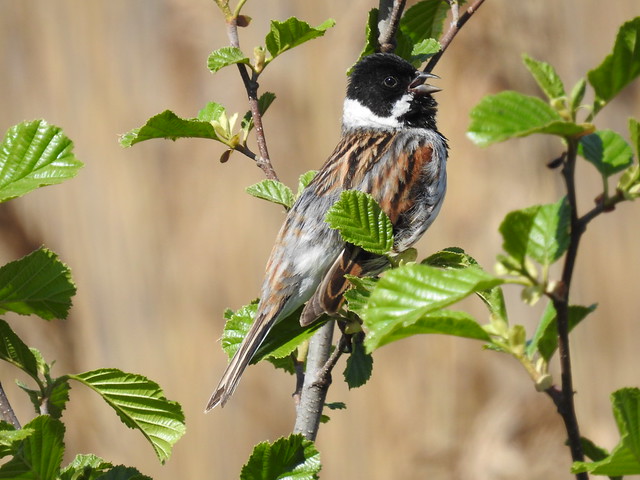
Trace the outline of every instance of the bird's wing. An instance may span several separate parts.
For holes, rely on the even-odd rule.
[[[304,326],[309,325],[324,313],[333,314],[337,313],[343,301],[343,294],[351,284],[344,275],[362,276],[375,273],[381,270],[387,262],[384,257],[370,253],[355,245],[346,243],[344,248],[327,272],[313,295],[304,308],[300,318],[300,324]]]

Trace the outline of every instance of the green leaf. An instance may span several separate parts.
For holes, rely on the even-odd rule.
[[[557,338],[558,334],[557,325],[557,314],[552,302],[549,302],[544,312],[533,337],[527,345],[526,353],[531,359],[537,350],[543,359],[548,362],[556,351],[557,347]],[[588,307],[575,305],[569,307],[569,313],[568,322],[569,332],[591,313],[596,309],[597,305],[594,304]]]
[[[592,460],[597,461],[601,460],[609,456],[609,452],[605,449],[597,445],[589,439],[585,437],[581,437],[581,443],[583,451],[586,456]]]
[[[222,348],[226,353],[230,359],[234,356],[253,322],[258,306],[258,299],[251,303],[242,307],[235,311],[228,309],[225,312],[224,317],[226,320],[221,340],[221,344]]]
[[[412,40],[399,29],[396,33],[396,45],[394,51],[395,54],[406,60],[416,66],[412,61],[412,53],[414,46],[414,44]],[[376,50],[379,51],[379,49]]]
[[[467,254],[463,249],[456,247],[448,247],[431,255],[422,261],[422,264],[440,268],[452,268],[456,269],[465,268],[472,266],[478,266],[478,262],[474,258]]]
[[[319,172],[316,170],[311,170],[299,176],[298,190],[296,196],[297,199],[303,191],[311,182],[315,176]]]
[[[325,403],[325,407],[331,410],[343,410],[347,408],[346,404],[343,402],[327,402],[329,403]]]
[[[640,474],[640,462],[628,448],[620,444],[610,453],[612,454],[603,460],[595,462],[574,462],[571,468],[571,473],[576,473],[589,472],[598,475],[605,475],[611,478],[617,477],[621,477],[625,475],[633,475]]]
[[[640,74],[640,16],[622,25],[618,32],[612,53],[606,57],[598,67],[588,72],[588,79],[595,91],[594,112],[596,113],[618,94],[621,90]]]
[[[10,363],[19,368],[28,374],[33,378],[39,381],[37,360],[33,353],[25,343],[15,334],[6,321],[0,319],[0,338],[2,342],[0,345],[0,358]]]
[[[476,292],[488,308],[490,315],[490,324],[484,326],[484,330],[489,334],[503,336],[507,332],[509,323],[502,287],[498,286],[487,290]]]
[[[438,39],[442,35],[444,22],[445,21],[449,10],[449,6],[447,2],[443,0],[426,0],[417,3],[408,9],[401,19],[399,27],[403,34],[409,37],[415,45],[426,39]]]
[[[120,137],[120,142],[123,147],[129,147],[137,143],[148,140],[160,138],[169,139],[174,141],[180,138],[205,138],[220,141],[210,121],[205,121],[197,119],[184,119],[179,117],[170,110],[167,110],[149,119],[142,127],[134,129]],[[212,107],[203,109],[205,113],[201,112],[201,114],[205,115],[218,110]]]
[[[360,54],[356,63],[363,59],[364,57],[374,53],[379,49],[378,40],[379,34],[377,25],[378,19],[378,8],[374,8],[369,11],[366,25],[365,26],[365,44]],[[354,64],[347,70],[347,75],[350,75],[353,70]]]
[[[585,136],[580,139],[578,153],[595,166],[602,176],[606,178],[625,169],[632,164],[633,158],[633,151],[621,135],[611,130],[599,130],[591,134]]]
[[[345,369],[343,373],[344,377],[349,389],[356,388],[364,385],[371,377],[373,366],[373,359],[372,355],[366,352],[362,341],[358,341],[357,336],[353,336],[352,351],[347,360]]]
[[[628,126],[630,134],[630,139],[634,149],[635,149],[636,157],[640,159],[640,124],[637,120],[633,118],[629,118]]]
[[[185,432],[184,415],[180,405],[176,402],[167,400],[158,384],[141,375],[126,373],[116,369],[100,369],[75,375],[67,376],[84,384],[92,389],[102,397],[108,405],[112,407],[125,425],[130,428],[138,429],[152,445],[159,459],[163,463],[169,458],[172,447]]]
[[[311,338],[316,331],[326,322],[322,321],[316,321],[305,327],[301,327],[299,321],[302,311],[301,307],[284,319],[278,322],[274,325],[256,353],[252,363],[256,363],[262,359],[267,358],[283,358],[293,353],[298,346],[305,341]]]
[[[22,258],[0,267],[0,313],[12,311],[22,315],[34,314],[44,319],[49,320],[56,318],[66,318],[71,305],[71,297],[77,292],[72,280],[69,268],[59,260],[57,255],[48,249],[42,248]]]
[[[547,96],[551,100],[561,97],[566,95],[562,81],[553,67],[548,63],[536,60],[524,53],[522,57],[524,63],[542,90]]]
[[[34,430],[29,428],[23,428],[16,430],[14,426],[4,421],[0,421],[0,458],[3,458],[7,456],[12,455],[21,448],[21,442],[34,433]]]
[[[293,434],[288,437],[278,439],[272,445],[268,442],[262,442],[256,445],[247,463],[243,466],[240,476],[240,480],[274,480],[278,479],[297,480],[313,480],[319,478],[317,473],[321,470],[320,456],[313,443],[299,434]]]
[[[374,277],[357,277],[350,275],[346,275],[346,277],[353,286],[349,289],[344,293],[344,297],[347,301],[349,310],[361,316],[363,311],[366,308],[369,298],[379,279]]]
[[[569,233],[570,217],[569,205],[565,198],[561,198],[557,203],[530,207],[522,210],[511,212],[506,216],[499,229],[503,237],[503,249],[519,263],[524,270],[526,257],[530,257],[542,265],[547,266],[559,259],[564,253],[568,247],[570,237]]]
[[[69,393],[70,387],[67,376],[60,377],[54,380],[50,378],[48,372],[43,374],[46,380],[38,381],[39,388],[35,389],[29,388],[20,381],[16,381],[17,385],[28,395],[36,413],[46,410],[48,414],[57,419],[61,418],[63,412],[69,399]],[[30,350],[37,352],[34,348]]]
[[[208,123],[217,121],[223,114],[226,114],[226,110],[224,106],[215,102],[208,102],[198,113],[197,118],[192,120],[197,120]]]
[[[93,454],[80,454],[75,457],[73,461],[61,470],[60,480],[95,480],[114,466],[112,464]]]
[[[287,317],[277,322],[272,328],[252,359],[250,363],[254,364],[268,357],[283,358],[291,354],[301,343],[310,338],[317,329],[322,326],[323,322],[315,322],[306,327],[300,327],[299,318],[302,311],[302,306]],[[222,347],[230,358],[235,354],[244,338],[252,325],[258,306],[257,301],[242,307],[235,312],[229,310],[225,315],[226,321],[221,341]]]
[[[292,375],[296,375],[296,366],[297,356],[293,354],[280,358],[272,357],[267,357],[265,360],[270,363],[274,366],[274,368],[283,370],[287,373]]]
[[[272,21],[270,31],[265,38],[266,47],[273,59],[284,52],[310,40],[323,36],[326,30],[334,26],[336,22],[330,18],[315,28],[310,26],[309,24],[294,17],[292,17],[283,22]]]
[[[418,67],[429,58],[434,55],[440,51],[441,47],[440,43],[434,39],[425,39],[413,45],[411,52],[410,59],[410,63],[416,67]]]
[[[111,469],[103,475],[99,476],[96,480],[152,480],[151,477],[141,474],[136,468],[120,465]]]
[[[614,415],[620,434],[620,441],[607,458],[594,462],[573,462],[572,473],[589,472],[598,475],[619,476],[640,474],[640,388],[624,388],[613,393],[611,397]]]
[[[278,181],[269,179],[265,179],[258,183],[250,186],[245,189],[246,192],[252,196],[278,204],[282,205],[287,209],[291,208],[295,200],[293,192],[289,187]]]
[[[572,112],[576,111],[580,105],[584,97],[586,90],[586,78],[581,78],[575,85],[572,90],[570,96],[570,108]]]
[[[227,46],[228,47],[223,47],[211,53],[208,58],[208,67],[211,72],[214,73],[227,66],[237,64],[245,64],[250,65],[250,59],[244,55],[244,54],[239,48]]]
[[[630,200],[634,200],[640,196],[640,166],[637,162],[625,170],[621,176],[618,183],[617,188],[624,196],[625,199]],[[640,123],[636,120],[630,117],[629,122],[629,129],[631,142],[636,153],[636,156],[640,156]]]
[[[386,214],[371,195],[355,190],[342,191],[340,198],[328,211],[325,218],[330,227],[338,230],[345,241],[361,247],[368,252],[379,254],[389,253],[393,246],[393,225]]]
[[[616,420],[622,441],[627,448],[632,451],[637,460],[640,461],[640,389],[636,388],[624,388],[614,392],[611,396],[611,403],[613,406],[613,415]]]
[[[415,322],[407,325],[403,323],[397,323],[394,327],[379,338],[376,349],[393,342],[415,335],[422,334],[440,334],[472,339],[488,342],[491,340],[488,334],[478,322],[470,315],[464,311],[440,310],[435,312],[426,314]]]
[[[389,271],[381,278],[371,296],[367,307],[363,313],[364,326],[367,332],[365,345],[370,353],[382,343],[385,337],[400,328],[408,327],[425,317],[459,301],[475,292],[487,290],[501,284],[502,280],[487,273],[477,267],[443,270],[425,265],[414,264],[400,267]]]
[[[626,200],[634,200],[640,196],[640,165],[635,164],[630,167],[621,175],[617,188],[623,195]]]
[[[57,379],[53,382],[51,384],[50,390],[47,399],[47,410],[50,415],[55,418],[60,418],[64,410],[69,399],[69,393],[70,387],[66,375]]]
[[[528,96],[512,91],[506,91],[493,95],[485,96],[471,112],[471,123],[468,130],[467,135],[474,143],[484,146],[516,137],[522,137],[538,133],[544,133],[562,136],[573,136],[587,131],[588,127],[564,121],[560,115],[550,106],[539,98]]]
[[[491,317],[491,325],[483,327],[486,332],[491,334],[500,335],[505,332],[508,324],[508,320],[502,288],[498,286],[487,290],[475,292],[483,301],[489,310]],[[478,262],[461,248],[455,247],[449,247],[433,254],[420,263],[441,268],[452,268],[456,269],[465,268],[472,266],[479,266]]]
[[[612,401],[614,416],[621,435],[621,439],[624,445],[630,449],[638,462],[639,469],[636,473],[640,473],[640,389],[636,388],[624,388],[617,391],[612,394]]]
[[[62,422],[47,415],[43,415],[35,418],[23,428],[33,431],[28,437],[16,444],[14,456],[11,460],[0,467],[0,479],[7,479],[16,480],[20,479],[29,480],[57,480],[64,451],[64,436],[65,428]]]
[[[49,124],[42,119],[29,122],[23,122],[8,129],[0,145],[0,203],[21,196],[39,187],[57,184],[74,177],[83,165],[73,154],[73,142],[65,136],[60,128]]]

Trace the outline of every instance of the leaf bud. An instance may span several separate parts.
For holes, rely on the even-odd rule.
[[[261,73],[265,66],[265,48],[258,46],[254,48],[254,69],[256,73]]]

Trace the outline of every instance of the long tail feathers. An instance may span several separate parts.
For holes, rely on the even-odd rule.
[[[205,413],[209,411],[218,405],[224,406],[235,390],[245,369],[249,364],[271,328],[277,319],[284,302],[281,302],[276,308],[266,312],[258,312],[255,320],[236,353],[230,362],[209,401],[205,409]]]

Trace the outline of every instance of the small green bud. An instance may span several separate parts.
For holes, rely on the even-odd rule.
[[[553,385],[553,379],[551,375],[549,374],[545,374],[543,375],[542,375],[536,380],[535,385],[536,391],[541,392],[545,391]]]
[[[362,331],[362,327],[360,323],[360,322],[354,319],[348,319],[344,328],[344,333],[348,335],[350,335],[358,333]]]

